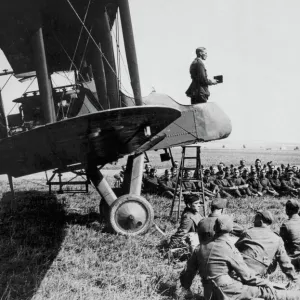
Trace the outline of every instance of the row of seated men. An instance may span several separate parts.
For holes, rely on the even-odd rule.
[[[248,168],[242,164],[238,167],[233,167],[231,172],[225,171],[226,167],[221,164],[219,166],[204,170],[203,181],[205,193],[208,197],[216,197],[220,196],[225,198],[230,197],[262,196],[266,194],[277,196],[287,196],[298,197],[300,189],[300,174],[296,166],[287,168],[281,171],[276,170],[274,165],[270,164],[266,167],[260,168],[256,166],[249,172]],[[143,181],[143,191],[146,193],[158,193],[165,197],[172,198],[175,190],[178,173],[178,169],[172,166],[171,170],[166,169],[163,177],[159,178],[156,176],[157,170],[146,165]],[[190,179],[199,179],[200,175],[186,170],[184,173],[184,181],[182,186],[183,191],[201,191],[201,181],[196,182],[188,181]]]
[[[253,227],[246,229],[234,222],[230,216],[226,215],[226,199],[214,199],[211,203],[211,214],[204,219],[200,214],[200,202],[198,196],[191,195],[185,198],[186,202],[186,208],[183,212],[180,225],[177,231],[171,238],[169,247],[180,247],[180,244],[188,244],[191,249],[191,255],[185,267],[180,276],[181,289],[178,294],[185,297],[189,293],[195,274],[200,274],[204,290],[204,296],[205,300],[214,299],[251,299],[257,298],[270,299],[300,299],[300,290],[287,290],[282,286],[268,280],[269,274],[273,273],[278,265],[294,286],[300,287],[299,277],[297,273],[300,269],[300,224],[299,209],[300,205],[296,199],[286,201],[286,212],[288,219],[281,225],[279,235],[272,231],[271,226],[274,221],[271,212],[266,210],[257,212],[254,219]],[[231,235],[237,236],[236,243],[232,240]]]

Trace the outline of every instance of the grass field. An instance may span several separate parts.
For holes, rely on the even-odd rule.
[[[202,147],[201,150],[201,157],[202,163],[205,167],[222,162],[226,165],[234,164],[235,165],[239,165],[239,161],[243,158],[248,166],[253,165],[257,158],[261,159],[263,165],[270,161],[274,164],[279,166],[281,164],[300,165],[300,151],[288,150],[270,150],[248,149],[210,149]],[[160,162],[160,154],[163,153],[163,150],[159,150],[157,151],[153,151],[147,152],[150,162],[154,166],[161,168],[166,168],[170,166],[170,161],[164,162]],[[180,162],[181,158],[181,147],[176,148],[172,148],[172,152],[174,159]],[[113,165],[107,165],[106,168],[115,169],[119,169],[122,164],[126,164],[126,159],[120,159],[117,164]],[[187,149],[187,156],[195,156],[195,149]]]
[[[175,232],[177,225],[174,220],[169,220],[171,201],[163,198],[145,195],[155,209],[155,222],[167,235],[163,236],[153,226],[146,235],[131,238],[108,233],[104,223],[99,223],[99,196],[92,188],[90,194],[77,194],[49,195],[43,180],[36,180],[32,183],[19,179],[15,184],[18,207],[14,213],[8,213],[6,208],[9,204],[9,188],[6,181],[0,181],[1,201],[0,246],[0,299],[101,299],[105,300],[116,299],[124,300],[131,299],[175,299],[175,289],[181,266],[173,262],[169,263],[165,252],[162,247],[170,235]],[[273,228],[276,232],[285,218],[284,209],[286,198],[277,199],[267,198],[261,199],[234,199],[228,203],[228,213],[232,214],[236,220],[246,228],[251,226],[255,208],[265,208],[271,210],[275,218]],[[277,157],[275,162],[297,164],[299,158],[286,155]],[[198,276],[191,289],[200,296],[202,292],[201,282]],[[240,158],[240,154],[228,154],[228,162],[236,164]],[[278,282],[287,281],[279,269],[272,277]],[[216,163],[220,161],[227,162],[227,158],[215,155],[207,160]],[[258,156],[267,162],[273,159],[263,159],[261,153],[254,153],[251,162]]]

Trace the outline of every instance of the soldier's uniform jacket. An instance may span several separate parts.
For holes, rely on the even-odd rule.
[[[189,181],[186,181],[182,182],[183,191],[184,190],[192,191],[196,190],[196,186],[195,186],[194,182]]]
[[[233,185],[238,186],[245,185],[246,183],[242,177],[232,177],[230,180]]]
[[[250,191],[255,193],[263,191],[262,190],[262,186],[259,180],[257,179],[249,178],[247,182],[249,185],[249,187]]]
[[[262,191],[272,189],[271,183],[270,182],[268,178],[262,178],[261,177],[260,182],[262,186],[262,190],[264,190]]]
[[[217,179],[213,182],[217,185],[218,185],[219,188],[224,190],[227,191],[225,190],[230,190],[230,186],[231,187],[233,186],[231,182],[228,179],[224,178],[225,179],[220,180],[222,179]]]
[[[182,214],[179,228],[178,228],[176,233],[171,237],[170,243],[170,247],[172,248],[178,245],[182,246],[182,242],[187,234],[191,232],[197,232],[197,227],[199,223],[203,218],[199,213],[195,213],[191,211],[188,207],[186,207]]]
[[[269,227],[253,227],[248,229],[236,243],[236,247],[241,253],[245,261],[249,268],[253,270],[257,275],[264,276],[271,271],[269,268],[274,266],[278,262],[282,270],[286,275],[289,278],[296,281],[297,277],[294,268],[286,252],[282,238],[271,230]]]
[[[213,240],[213,239],[215,235],[215,225],[217,218],[218,220],[219,215],[213,212],[206,218],[204,218],[199,222],[198,227],[198,231],[200,243],[207,243]],[[239,237],[243,234],[244,230],[241,226],[234,222],[233,225],[233,229],[231,233],[236,236]]]
[[[209,243],[199,245],[193,253],[186,266],[180,275],[181,284],[184,288],[189,289],[195,276],[199,272],[202,279],[204,290],[204,295],[205,299],[211,299],[212,289],[212,280],[214,280],[217,285],[223,292],[226,296],[236,298],[242,294],[244,294],[247,287],[243,283],[254,286],[264,285],[264,280],[255,276],[253,272],[249,269],[243,260],[243,258],[234,245],[229,242],[227,237],[222,236]],[[234,279],[230,275],[234,270],[241,280],[241,281]],[[256,287],[257,294],[262,292]]]
[[[296,188],[296,187],[293,180],[292,179],[290,180],[282,180],[282,186],[283,190],[288,191],[294,191],[292,190]]]
[[[299,188],[300,186],[300,181],[297,177],[293,177],[294,184],[296,188]]]
[[[174,191],[175,185],[177,185],[173,182],[175,181],[169,180],[165,178],[166,179],[161,180],[159,183],[160,187],[162,191]]]
[[[282,238],[284,242],[285,246],[285,248],[288,254],[293,257],[296,257],[300,255],[300,218],[298,214],[294,214],[290,219],[283,223],[280,229],[280,235]]]
[[[157,193],[159,184],[158,178],[156,177],[147,176],[144,180],[143,183],[144,191],[146,192],[153,193]]]
[[[270,178],[270,180],[269,178],[271,185],[276,191],[280,191],[281,187],[281,182],[279,178],[275,179],[276,178]]]

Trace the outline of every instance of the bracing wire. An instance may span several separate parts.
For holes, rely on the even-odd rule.
[[[93,42],[100,52],[102,56],[108,65],[109,67],[116,77],[117,79],[118,77],[115,71],[103,53],[101,49],[95,40],[86,26],[78,14],[76,10],[72,4],[71,4],[70,0],[66,0],[69,4],[72,9],[80,22],[90,37]]]
[[[116,36],[112,30],[112,34],[116,42],[117,54],[119,54],[119,56],[117,56],[118,60],[118,67],[120,72],[121,72],[120,63],[121,60],[122,62],[123,66],[126,72],[127,76],[130,82],[130,75],[128,70],[128,66],[125,64],[121,50],[119,40],[120,40],[119,33],[119,21],[118,23],[119,18],[119,14],[117,14],[116,29]],[[118,92],[120,89],[121,86],[125,92],[128,95],[134,97],[134,95],[130,92],[127,91],[121,83],[121,75],[122,74],[118,73],[120,84],[120,86],[118,83]],[[112,21],[110,20],[109,20],[110,22]],[[108,16],[109,18],[109,15]],[[121,103],[121,100],[120,101]]]
[[[72,59],[73,62],[75,59],[76,54],[79,44],[83,30],[83,26],[81,26],[80,32],[78,38],[76,46],[74,52]],[[83,21],[85,23],[87,16],[90,6],[91,0],[89,0],[89,1],[86,11]],[[71,63],[70,66],[69,71],[71,71],[72,65]]]
[[[3,90],[13,75],[14,74],[11,74],[4,84],[0,90],[1,92]]]

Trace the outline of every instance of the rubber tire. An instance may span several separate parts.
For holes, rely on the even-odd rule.
[[[111,205],[109,215],[109,222],[112,228],[116,233],[129,236],[141,235],[146,233],[150,228],[153,224],[154,218],[154,212],[152,207],[150,203],[144,198],[142,196],[130,194],[127,194],[120,197]],[[118,225],[115,218],[115,215],[118,209],[125,203],[132,200],[136,202],[137,202],[143,206],[147,214],[147,219],[145,223],[140,229],[132,231],[129,231],[119,226]]]

